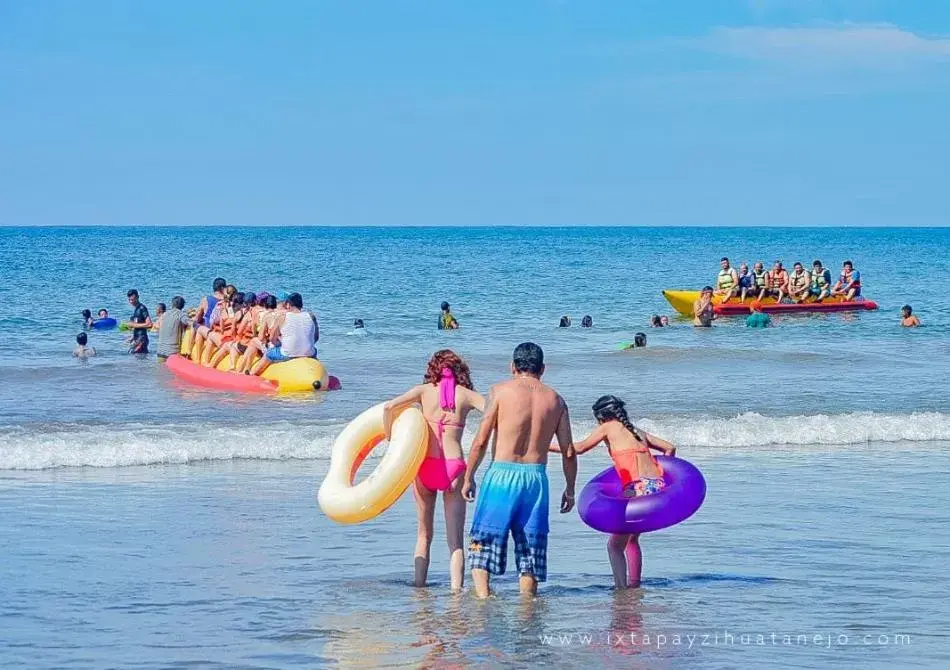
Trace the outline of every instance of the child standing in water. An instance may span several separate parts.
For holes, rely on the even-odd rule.
[[[574,444],[578,455],[591,450],[602,442],[606,444],[615,468],[621,480],[625,497],[636,497],[658,493],[665,488],[662,468],[650,452],[651,448],[668,456],[675,456],[676,448],[668,442],[636,428],[630,421],[623,401],[612,395],[605,395],[598,399],[591,408],[598,425],[590,435]],[[640,586],[642,566],[642,559],[638,533],[612,534],[608,541],[607,550],[616,588],[636,588]],[[552,445],[551,450],[558,451],[557,447]]]

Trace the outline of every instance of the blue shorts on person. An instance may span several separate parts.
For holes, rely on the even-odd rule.
[[[289,361],[300,357],[290,357],[285,355],[282,351],[280,346],[275,346],[267,351],[266,356],[267,360],[273,363],[276,363]],[[311,357],[316,358],[316,352],[315,350]]]
[[[494,575],[504,574],[506,570],[508,534],[514,538],[516,563],[520,575],[531,575],[539,582],[546,581],[547,567],[547,538],[549,530],[549,487],[544,464],[526,464],[494,461],[490,466],[481,485],[471,527],[468,559],[469,569],[483,569]]]

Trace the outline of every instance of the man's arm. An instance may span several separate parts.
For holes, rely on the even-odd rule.
[[[575,501],[575,490],[577,471],[577,455],[574,447],[570,423],[569,411],[565,402],[561,399],[563,410],[557,426],[556,437],[561,450],[563,472],[566,480],[565,490],[562,496],[560,509],[561,513],[566,513],[573,509]]]
[[[195,313],[194,320],[195,324],[199,324],[203,323],[204,316],[207,310],[207,297],[203,297],[199,303],[198,307]]]
[[[271,329],[269,337],[271,344],[277,345],[280,341],[280,330],[285,321],[286,313],[279,316],[275,321],[273,326]]]
[[[498,417],[498,409],[494,388],[489,391],[483,418],[479,429],[472,443],[468,459],[462,491],[463,497],[470,502],[475,500],[475,485],[474,476],[484,457],[492,435],[496,428]]]

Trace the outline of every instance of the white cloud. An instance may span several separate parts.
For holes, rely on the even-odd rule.
[[[824,65],[867,66],[901,65],[909,62],[932,61],[950,61],[950,36],[923,36],[891,24],[870,24],[842,23],[789,27],[717,27],[705,36],[692,41],[695,46],[718,53],[756,60],[784,61],[805,64],[819,62]]]

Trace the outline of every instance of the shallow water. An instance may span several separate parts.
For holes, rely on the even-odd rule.
[[[265,229],[0,229],[0,566],[0,665],[8,667],[219,667],[526,665],[633,667],[947,667],[950,663],[944,569],[950,554],[950,494],[945,481],[950,462],[950,367],[947,362],[950,297],[917,295],[922,276],[938,283],[950,280],[950,230],[615,229]],[[437,540],[429,589],[409,587],[416,518],[408,495],[379,519],[356,527],[337,526],[321,515],[313,500],[335,435],[357,412],[416,383],[432,350],[450,346],[469,358],[479,390],[505,378],[511,348],[529,338],[545,346],[549,380],[569,402],[576,435],[592,427],[589,406],[607,391],[628,399],[635,422],[675,442],[707,474],[708,500],[695,518],[643,539],[646,579],[642,590],[616,593],[610,586],[603,538],[570,516],[552,515],[550,578],[538,600],[521,600],[511,577],[498,580],[498,597],[484,603],[447,593],[446,551]],[[320,355],[345,388],[326,395],[262,399],[207,392],[180,384],[151,358],[129,359],[119,332],[91,335],[102,356],[82,364],[70,357],[82,307],[105,307],[125,319],[125,290],[136,285],[149,307],[180,292],[193,306],[217,273],[247,289],[299,289],[321,319]],[[881,304],[879,312],[778,318],[774,329],[753,332],[730,318],[703,332],[676,318],[669,329],[646,329],[649,314],[669,312],[659,290],[708,284],[724,252],[740,260],[822,258],[833,270],[847,256],[863,271],[867,295]],[[440,300],[449,299],[464,328],[451,333],[434,330]],[[896,328],[898,307],[911,300],[926,326],[912,333]],[[563,313],[594,316],[592,330],[554,328]],[[642,329],[650,336],[647,350],[619,353],[615,346]],[[607,464],[597,451],[582,460],[580,482]],[[355,317],[366,320],[369,337],[346,336]],[[226,235],[229,253],[207,253]],[[557,500],[559,468],[552,465],[552,486]]]
[[[943,596],[946,564],[950,557],[950,499],[944,474],[950,466],[945,442],[924,450],[908,445],[790,454],[738,450],[730,457],[695,457],[708,479],[709,495],[703,508],[688,522],[643,538],[645,586],[628,592],[612,591],[602,536],[585,527],[574,514],[563,516],[552,510],[549,581],[533,601],[518,597],[516,578],[497,579],[497,597],[485,602],[447,592],[447,558],[438,527],[429,588],[410,587],[414,516],[408,495],[376,521],[353,527],[336,526],[320,514],[313,500],[324,462],[234,461],[199,465],[9,472],[0,479],[0,538],[5,556],[0,568],[0,640],[3,665],[41,667],[284,667],[332,664],[358,667],[491,664],[629,667],[877,667],[945,667],[950,661],[950,605]],[[582,477],[605,463],[595,455],[582,461]],[[552,488],[559,487],[557,468],[552,468]]]

